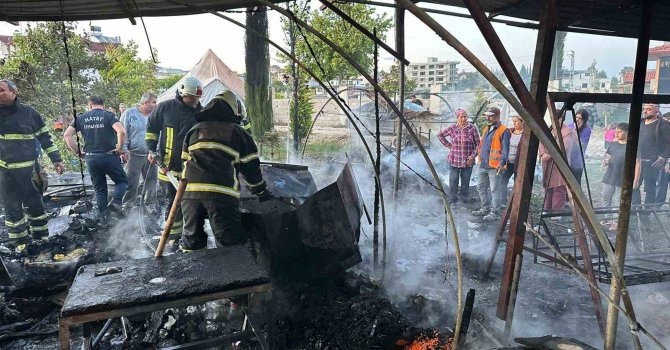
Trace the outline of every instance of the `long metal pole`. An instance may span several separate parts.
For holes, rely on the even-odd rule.
[[[297,154],[299,147],[299,132],[300,122],[298,121],[299,115],[299,78],[297,66],[295,63],[292,63],[291,70],[292,68],[292,78],[293,111],[292,115],[293,119],[293,147]],[[289,27],[289,34],[291,55],[295,57],[296,40],[296,36],[293,22],[290,22]],[[287,3],[287,10],[289,7],[291,3]]]
[[[373,222],[374,220],[373,237],[373,256],[374,268],[378,269],[379,239],[379,191],[382,184],[375,181],[374,207]],[[381,148],[380,133],[380,120],[378,95],[375,89],[374,94],[375,120],[376,154],[375,165],[375,170],[378,174],[380,171]],[[378,82],[378,46],[375,41],[374,50],[374,80]],[[375,40],[377,37],[377,32],[375,27],[373,33]]]
[[[653,14],[653,1],[645,0],[640,19],[640,33],[637,45],[636,59],[632,92],[632,99],[629,118],[629,131],[627,139],[624,170],[615,247],[615,259],[618,266],[624,266],[627,243],[632,197],[632,188],[635,172],[640,126],[646,71]],[[626,288],[622,280],[613,278],[611,283],[610,298],[618,305],[623,293],[624,306],[632,322],[636,323],[636,317]],[[618,310],[610,303],[608,310],[606,328],[605,349],[610,350],[614,349],[616,341],[616,334],[618,319]],[[636,332],[632,332],[636,349],[641,349],[640,341]]]
[[[393,217],[396,218],[397,208],[397,193],[399,189],[400,175],[400,167],[402,146],[403,126],[400,117],[398,119],[396,142],[396,159],[394,177],[392,198],[393,200]],[[397,7],[395,13],[395,33],[396,49],[400,55],[404,56],[405,47],[404,46],[404,22],[405,10],[401,7]],[[399,92],[398,104],[401,115],[404,112],[404,97],[405,75],[405,65],[398,61],[399,67]],[[394,231],[396,227],[394,218]]]

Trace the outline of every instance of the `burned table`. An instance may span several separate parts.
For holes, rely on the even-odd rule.
[[[248,248],[241,246],[233,246],[224,248],[200,251],[184,254],[175,254],[159,258],[149,258],[82,266],[77,273],[61,312],[59,323],[60,349],[70,349],[70,326],[79,324],[165,309],[203,303],[209,301],[237,296],[245,296],[255,293],[269,292],[271,288],[270,280],[267,273],[257,264]],[[264,346],[267,342],[261,334],[255,334]]]

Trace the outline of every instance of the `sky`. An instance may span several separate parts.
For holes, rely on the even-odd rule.
[[[158,59],[161,66],[188,70],[197,63],[207,50],[211,49],[232,69],[238,72],[244,72],[244,29],[210,14],[175,17],[145,17],[146,28],[152,45],[158,52]],[[564,51],[575,50],[575,69],[587,69],[595,59],[599,69],[604,69],[609,76],[615,76],[623,66],[634,66],[636,40],[583,34],[568,33]],[[406,56],[410,62],[425,62],[427,57],[460,61],[459,70],[474,71],[473,67],[416,18],[407,13],[405,26],[406,34]],[[499,67],[473,20],[449,16],[432,14],[432,16],[491,68]],[[537,31],[500,24],[493,25],[517,67],[532,64]],[[79,30],[87,29],[91,25],[100,26],[105,36],[120,36],[123,43],[132,40],[139,44],[140,56],[150,58],[149,46],[140,21],[135,27],[127,19],[84,22],[79,22]],[[286,46],[278,12],[269,11],[269,32],[271,39]],[[16,31],[25,29],[26,23],[22,22],[18,27],[3,22],[0,26],[0,34],[9,35]],[[382,70],[393,63],[391,55],[380,51]],[[231,12],[230,16],[244,23],[245,14]],[[386,43],[394,47],[393,28],[387,35]],[[465,12],[459,8],[432,5],[433,7],[458,12]],[[379,8],[378,12],[393,16],[391,9]],[[276,51],[271,47],[271,60],[276,64]],[[570,68],[567,56],[564,60],[564,68]],[[651,47],[661,44],[653,41]]]

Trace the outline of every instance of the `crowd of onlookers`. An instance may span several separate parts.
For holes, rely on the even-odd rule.
[[[438,139],[449,151],[447,158],[449,166],[449,197],[452,203],[467,203],[469,199],[469,183],[475,164],[479,164],[477,172],[477,188],[481,204],[479,209],[471,213],[476,216],[482,216],[484,221],[498,220],[507,202],[509,180],[517,174],[518,156],[523,140],[524,122],[518,115],[511,116],[512,127],[501,124],[500,109],[493,107],[485,111],[486,124],[481,131],[468,118],[467,110],[459,109],[455,111],[456,123],[438,132]],[[658,104],[644,104],[633,183],[633,204],[638,205],[642,203],[642,192],[644,192],[644,203],[646,207],[662,205],[666,201],[670,176],[670,113],[661,116]],[[602,207],[616,207],[623,182],[624,162],[629,127],[628,123],[608,124],[604,130],[605,154],[601,164],[605,171],[602,180]],[[574,112],[574,123],[563,122],[558,130],[570,169],[580,185],[586,164],[585,155],[591,139],[592,128],[589,122],[590,112],[584,108]],[[546,149],[541,144],[538,153],[542,171],[542,185],[544,189],[543,211],[565,211],[568,198],[566,182]]]

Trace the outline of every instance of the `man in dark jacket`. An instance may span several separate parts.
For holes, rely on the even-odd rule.
[[[260,162],[256,146],[252,138],[240,124],[241,118],[234,93],[226,89],[215,97],[203,111],[195,114],[197,123],[185,137],[182,154],[185,164],[184,177],[188,180],[181,207],[184,218],[184,231],[182,237],[181,248],[185,251],[206,248],[207,238],[203,227],[205,218],[209,219],[218,246],[224,246],[244,243],[246,239],[241,225],[238,172],[243,174],[250,192],[258,196],[261,202],[273,198],[267,189],[260,170]]]
[[[48,236],[48,218],[45,212],[42,200],[42,186],[37,175],[39,171],[38,152],[36,145],[36,140],[52,162],[57,173],[61,174],[63,170],[62,160],[57,148],[53,143],[47,127],[43,119],[36,110],[17,101],[17,86],[10,80],[0,80],[0,189],[5,209],[5,225],[7,229],[9,238],[21,250],[30,239],[29,231],[35,239],[43,238]],[[23,206],[27,208],[27,214],[24,218]]]
[[[174,99],[158,104],[149,116],[145,138],[149,155],[149,161],[156,162],[152,155],[156,150],[163,164],[174,177],[180,178],[182,170],[181,148],[186,134],[195,124],[194,114],[202,109],[199,100],[202,95],[202,84],[194,77],[187,77],[180,85]],[[158,178],[167,196],[168,202],[165,218],[166,220],[176,194],[176,190],[167,176],[159,172]],[[180,209],[176,214],[169,239],[170,243],[174,248],[182,233],[183,227],[182,213]]]
[[[641,171],[640,180],[645,193],[644,205],[658,203],[664,199],[657,192],[657,186],[662,172],[670,155],[670,123],[661,117],[658,104],[647,103],[643,105],[643,120],[640,126],[638,149],[638,156],[641,161]],[[641,197],[638,191],[633,197],[633,204],[641,204]]]

